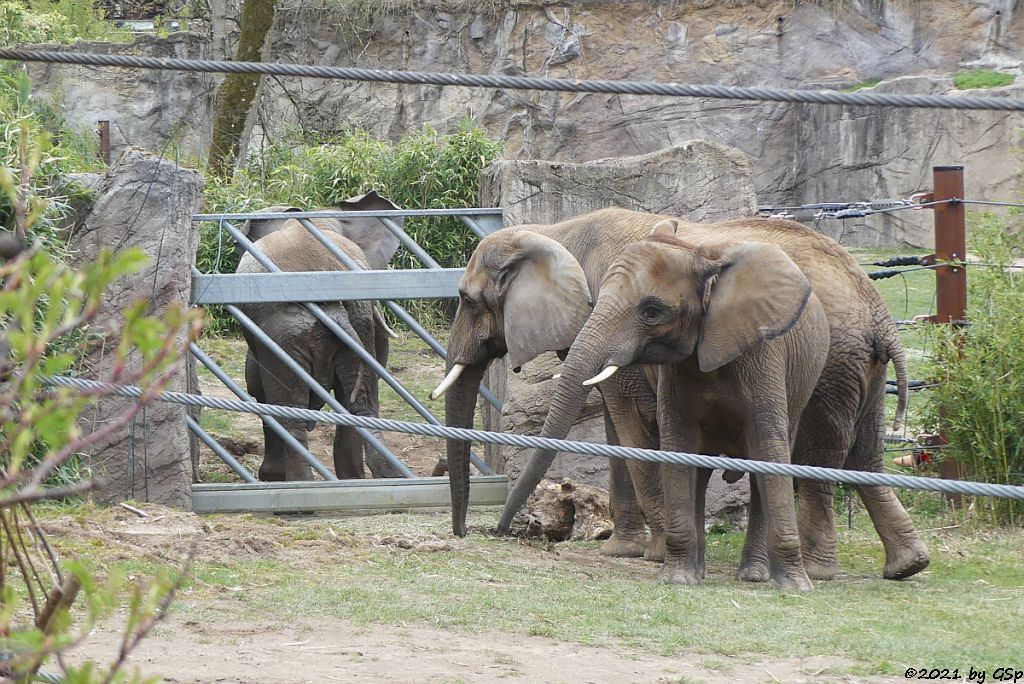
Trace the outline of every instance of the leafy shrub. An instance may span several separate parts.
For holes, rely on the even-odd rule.
[[[18,559],[0,572],[0,630],[3,634],[5,655],[2,666],[5,681],[34,681],[41,665],[55,657],[62,672],[59,681],[90,683],[139,681],[123,671],[125,658],[162,618],[182,579],[160,570],[153,582],[138,580],[129,587],[123,573],[113,573],[101,583],[79,562],[60,563],[32,516],[30,504],[86,492],[97,484],[93,480],[54,480],[54,475],[96,440],[126,426],[147,400],[181,372],[181,332],[186,329],[191,340],[198,331],[198,315],[171,306],[160,317],[146,315],[149,303],[145,298],[127,310],[111,350],[116,360],[115,381],[143,386],[143,397],[85,436],[77,424],[83,412],[108,392],[47,387],[46,376],[73,372],[77,348],[67,340],[98,317],[106,290],[118,277],[136,270],[146,257],[138,249],[114,254],[107,248],[80,270],[71,270],[42,249],[38,239],[26,249],[24,238],[40,234],[33,229],[49,205],[46,198],[32,192],[32,177],[48,155],[47,134],[33,133],[25,120],[19,123],[16,165],[0,167],[0,191],[10,204],[14,232],[2,234],[4,259],[0,259],[0,524],[0,557]],[[119,610],[125,621],[121,653],[107,668],[94,663],[68,664],[60,655],[85,639],[96,625]],[[83,599],[74,621],[70,612],[79,594]]]
[[[954,77],[954,84],[956,88],[961,90],[972,89],[1001,87],[1014,83],[1015,79],[1015,75],[990,70],[980,69],[958,73]]]
[[[1024,372],[1024,272],[1007,269],[1015,258],[1024,255],[1024,240],[1020,235],[1007,231],[995,215],[984,214],[972,230],[970,251],[979,257],[985,266],[969,267],[968,319],[972,322],[966,333],[946,330],[936,334],[932,374],[940,383],[932,392],[927,409],[927,419],[933,431],[943,424],[942,411],[950,444],[948,454],[959,462],[969,479],[1002,484],[1024,485],[1024,394],[1021,390]],[[974,506],[994,522],[1024,524],[1024,502],[980,497]],[[958,353],[958,344],[962,341],[962,355]]]
[[[36,43],[56,43],[69,44],[81,40],[116,42],[128,41],[132,37],[130,32],[119,28],[105,19],[103,11],[95,6],[92,0],[30,0],[29,3],[9,1],[0,2],[0,45],[9,46]]]
[[[290,205],[306,209],[320,209],[375,189],[404,209],[454,208],[475,206],[479,203],[478,176],[501,152],[501,143],[488,139],[483,131],[464,121],[452,134],[444,135],[427,126],[422,132],[406,136],[396,143],[375,139],[367,132],[358,130],[312,140],[291,136],[250,153],[247,168],[237,171],[229,182],[223,183],[212,177],[207,182],[206,209],[210,213],[246,212],[273,205]],[[463,266],[477,243],[475,235],[457,218],[407,218],[403,229],[445,268]],[[215,223],[201,225],[201,244],[197,258],[198,268],[205,272],[233,272],[238,263],[234,245],[228,233]],[[421,268],[419,260],[402,248],[391,263],[398,268]],[[221,315],[211,309],[212,331],[222,331],[230,326]],[[416,307],[437,314],[437,307]]]
[[[34,239],[39,240],[46,251],[59,258],[64,254],[64,242],[60,227],[68,208],[67,192],[77,192],[73,184],[66,184],[59,192],[55,187],[55,181],[60,177],[71,172],[99,169],[103,166],[89,137],[71,132],[63,121],[50,108],[38,107],[31,99],[27,75],[20,71],[7,81],[0,74],[0,168],[20,169],[27,154],[30,139],[40,141],[33,148],[33,172],[27,182],[17,189],[26,201],[33,204],[35,213],[30,230]],[[3,192],[0,196],[0,227],[12,230],[16,219],[13,208],[13,194]]]

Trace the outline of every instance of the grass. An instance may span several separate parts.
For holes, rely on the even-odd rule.
[[[1014,83],[1015,79],[1014,75],[991,70],[980,69],[957,73],[953,78],[955,87],[960,90],[992,88],[1006,86]]]
[[[858,91],[864,89],[872,88],[880,83],[882,79],[878,78],[870,78],[843,89],[841,92],[849,93]]]
[[[643,652],[668,656],[686,650],[707,654],[707,667],[727,673],[732,657],[749,653],[791,659],[826,654],[852,659],[858,673],[895,675],[921,663],[992,668],[1021,660],[1020,645],[1011,637],[1024,627],[1024,567],[1019,556],[1024,530],[986,530],[946,515],[925,517],[922,532],[933,553],[933,567],[913,580],[896,583],[880,579],[882,549],[863,510],[855,517],[853,530],[839,529],[842,575],[836,581],[816,583],[815,591],[797,594],[737,582],[731,578],[743,539],[738,532],[708,535],[708,580],[699,588],[670,587],[656,583],[657,565],[638,560],[620,561],[599,558],[595,541],[551,544],[492,538],[481,531],[494,523],[497,510],[473,511],[470,537],[439,546],[403,548],[385,542],[393,534],[416,540],[449,540],[448,515],[385,515],[362,518],[303,518],[207,517],[208,527],[242,537],[255,532],[277,549],[260,556],[207,558],[200,552],[194,579],[175,607],[185,619],[203,619],[228,595],[240,614],[232,619],[260,621],[270,616],[285,623],[337,618],[365,625],[423,625],[468,636],[481,631],[541,636],[588,645],[624,646]],[[149,560],[126,559],[113,540],[97,536],[84,545],[97,568],[120,565],[130,572],[150,571]],[[85,512],[91,526],[103,526],[108,508]],[[58,541],[67,550],[82,549],[81,541],[65,537]]]

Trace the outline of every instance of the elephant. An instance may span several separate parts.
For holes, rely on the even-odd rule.
[[[376,217],[321,218],[310,219],[314,225],[324,231],[332,231],[343,235],[360,246],[370,268],[377,270],[384,269],[399,246],[399,238],[386,229]],[[398,206],[372,189],[365,194],[347,199],[332,207],[326,207],[322,210],[360,211],[399,210]],[[251,218],[243,224],[242,232],[253,242],[285,227],[292,219],[259,219]],[[263,209],[257,213],[287,213],[303,211],[299,208],[288,206],[276,206]],[[400,226],[404,224],[404,217],[393,217],[394,221]],[[245,251],[238,245],[239,255]]]
[[[608,380],[621,368],[637,363],[657,365],[657,417],[662,449],[681,452],[718,453],[788,464],[802,413],[826,363],[830,345],[828,318],[807,277],[777,244],[732,240],[690,244],[675,237],[675,225],[662,221],[648,239],[628,245],[608,269],[592,313],[568,353],[552,404],[581,407],[589,386]],[[666,583],[698,584],[704,576],[704,490],[710,470],[697,474],[683,465],[661,465],[667,553],[659,578]],[[768,570],[773,585],[808,590],[812,585],[803,567],[791,477],[758,475],[754,486],[766,514]],[[649,465],[630,460],[630,473],[641,473]]]
[[[353,415],[378,416],[378,376],[300,304],[288,303],[247,304],[239,307],[324,387],[333,391],[337,400]],[[344,266],[295,219],[252,220],[243,228],[258,249],[280,269],[287,272],[346,270]],[[245,370],[247,391],[259,402],[319,410],[325,403],[263,345],[246,330],[247,351]],[[363,269],[383,269],[399,245],[397,238],[374,218],[338,219],[313,219],[328,238]],[[394,335],[387,326],[376,302],[367,301],[321,302],[320,307],[383,365],[388,361],[389,338]],[[311,467],[271,430],[264,425],[265,455],[258,476],[263,481],[311,480]],[[336,427],[333,449],[335,473],[341,479],[363,478],[364,443],[354,428]],[[374,192],[341,203],[344,210],[397,209],[391,202]],[[366,447],[365,461],[374,477],[401,477],[401,473],[372,448]],[[282,424],[301,445],[307,445],[306,432],[314,426],[301,421],[281,420]],[[236,273],[260,273],[266,270],[247,252],[241,257]],[[287,207],[263,210],[276,212],[293,210]]]
[[[486,237],[474,252],[460,285],[461,297],[451,335],[447,377],[435,392],[448,391],[445,414],[450,425],[467,425],[471,421],[476,389],[488,361],[507,353],[513,367],[546,350],[564,350],[588,316],[605,270],[624,245],[643,238],[661,221],[670,221],[677,237],[693,243],[728,238],[777,243],[806,275],[824,308],[830,324],[830,348],[826,365],[802,417],[792,457],[794,463],[879,471],[883,462],[885,366],[894,362],[899,395],[895,429],[906,411],[906,358],[894,323],[877,290],[849,254],[833,240],[797,223],[780,219],[748,218],[715,223],[697,223],[610,207],[552,225],[510,227]],[[608,442],[653,449],[659,445],[654,372],[649,368],[626,367],[600,386],[610,429]],[[885,577],[896,579],[911,576],[928,565],[928,554],[903,507],[888,487],[863,487],[858,490],[886,549]],[[828,580],[837,570],[833,500],[834,484],[803,481],[798,487],[801,554],[809,577]],[[660,479],[655,472],[632,480],[612,464],[611,498],[635,502],[633,487],[648,504],[644,511],[653,532],[645,556],[657,561],[664,555],[663,518],[660,503]],[[551,464],[555,452],[539,450],[532,458],[510,493],[498,526],[498,534],[508,534],[513,517]],[[737,577],[751,581],[768,580],[768,563],[759,504],[751,507],[747,541]],[[450,439],[447,448],[452,482],[453,528],[458,535],[468,495],[468,445]],[[561,407],[553,406],[541,434],[546,437],[564,438],[572,424]],[[531,239],[522,244],[530,232],[552,240]]]
[[[646,236],[660,217],[612,208],[552,225],[532,224],[502,229],[484,238],[472,254],[459,285],[459,304],[451,326],[445,378],[430,396],[433,400],[444,394],[447,425],[471,428],[479,385],[489,362],[508,354],[510,365],[515,369],[545,351],[567,350],[586,320],[603,275],[623,245]],[[600,388],[608,442],[657,448],[655,397],[639,369],[626,369]],[[600,552],[617,556],[642,556],[647,548],[645,521],[623,460],[610,459],[610,496],[614,530]],[[469,493],[469,444],[451,439],[445,443],[451,491],[453,533],[464,537]],[[653,529],[654,538],[661,539],[660,530]]]

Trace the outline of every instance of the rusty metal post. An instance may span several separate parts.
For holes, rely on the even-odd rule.
[[[110,130],[109,121],[103,120],[98,122],[98,133],[100,144],[100,155],[106,165],[110,165]]]
[[[961,201],[940,204],[934,205],[935,245],[935,262],[939,265],[935,268],[937,311],[934,319],[936,323],[957,326],[966,320],[967,284],[966,270],[962,265],[966,260],[966,237],[965,204]],[[951,199],[964,200],[963,166],[933,166],[933,200],[937,202]],[[962,474],[956,461],[943,459],[939,464],[940,477],[947,479],[961,479]],[[944,444],[948,443],[944,430],[940,433],[940,441]],[[959,503],[960,495],[949,495],[949,499],[955,503]]]

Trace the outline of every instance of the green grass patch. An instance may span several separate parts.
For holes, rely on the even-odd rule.
[[[960,90],[992,88],[1006,86],[1014,83],[1015,79],[1014,75],[992,70],[979,69],[957,73],[953,78],[955,87]]]
[[[855,92],[864,89],[872,88],[881,82],[881,78],[870,78],[843,89],[841,92]]]

